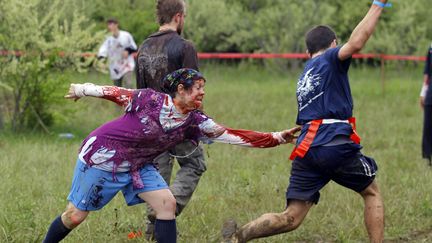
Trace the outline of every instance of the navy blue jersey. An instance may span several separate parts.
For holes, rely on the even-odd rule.
[[[346,120],[352,116],[353,102],[348,77],[348,72],[351,61],[351,58],[344,61],[339,60],[338,55],[340,47],[326,50],[323,54],[309,60],[306,64],[304,71],[298,80],[297,89],[298,112],[297,121],[297,125],[304,125],[298,142],[299,144],[307,132],[309,125],[305,125],[310,121],[320,119],[335,119]],[[325,124],[321,125],[311,147],[322,145],[331,141],[337,135],[351,135],[352,129],[350,125],[345,123],[335,123],[333,124]]]
[[[430,83],[431,83],[432,71],[432,45],[431,45],[428,51],[426,58],[426,60],[424,72],[425,75],[428,75],[429,79],[428,83],[429,85],[429,87],[426,95],[425,102],[426,105],[432,105],[432,89]]]

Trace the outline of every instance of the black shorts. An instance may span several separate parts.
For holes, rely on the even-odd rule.
[[[361,154],[362,146],[352,143],[333,146],[324,146],[312,147],[307,153],[304,158],[297,158],[293,161],[290,180],[286,195],[288,201],[294,199],[318,203],[320,195],[319,191],[331,180],[343,186],[358,192],[360,192],[367,188],[374,180],[377,169],[377,165],[374,160]]]

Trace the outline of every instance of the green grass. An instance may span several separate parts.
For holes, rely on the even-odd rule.
[[[416,232],[428,232],[432,227],[432,185],[430,181],[432,170],[421,157],[422,112],[418,104],[418,95],[422,78],[420,69],[410,68],[388,71],[385,93],[381,89],[379,69],[352,68],[351,73],[351,83],[355,104],[355,114],[358,120],[358,131],[362,137],[365,154],[375,158],[379,166],[378,181],[385,201],[386,213],[386,239],[396,240],[400,237],[410,237]],[[33,134],[0,134],[0,242],[40,242],[52,220],[65,208],[78,149],[81,141],[92,129],[122,113],[109,102],[93,99],[85,99],[78,102],[60,102],[62,96],[58,94],[59,104],[55,108],[57,123],[52,129],[53,135]],[[272,149],[250,149],[218,144],[206,146],[208,171],[203,175],[199,186],[188,206],[178,220],[181,242],[218,242],[220,227],[225,219],[235,217],[242,224],[267,212],[282,211],[285,205],[285,191],[288,183],[291,165],[288,158],[293,146],[288,145]],[[296,114],[295,83],[298,73],[279,73],[259,68],[233,68],[207,65],[203,70],[207,78],[205,109],[208,114],[221,123],[231,127],[270,131],[280,130],[294,126]],[[321,191],[321,201],[311,211],[301,227],[293,232],[259,241],[257,242],[364,242],[368,238],[363,223],[363,203],[358,194],[331,183]],[[145,229],[145,209],[143,205],[127,207],[120,193],[113,201],[102,210],[91,214],[85,222],[72,232],[65,242],[128,242],[127,233],[131,230]],[[107,76],[93,73],[87,74],[64,74],[79,82],[110,83]],[[73,132],[77,138],[66,140],[57,138],[58,132]],[[432,240],[431,234],[423,234],[409,241],[423,241]]]

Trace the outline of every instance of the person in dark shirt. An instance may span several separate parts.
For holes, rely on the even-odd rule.
[[[157,14],[160,27],[158,32],[150,35],[142,44],[139,48],[137,58],[138,66],[136,70],[137,80],[137,88],[151,88],[160,92],[159,82],[165,75],[175,70],[182,68],[190,68],[198,71],[198,57],[193,43],[181,37],[183,28],[186,8],[183,0],[159,0],[157,4]]]
[[[358,193],[363,198],[365,203],[364,218],[370,242],[382,242],[384,235],[384,206],[375,177],[377,170],[377,165],[373,159],[361,154],[360,138],[355,131],[355,120],[352,116],[353,104],[348,77],[348,73],[352,55],[362,49],[373,32],[383,9],[387,4],[387,0],[374,1],[369,11],[353,32],[348,42],[341,46],[337,46],[337,36],[329,26],[316,26],[306,34],[306,44],[310,60],[306,63],[305,68],[298,81],[297,90],[298,111],[297,124],[302,126],[302,130],[297,142],[297,146],[290,157],[293,161],[289,185],[286,194],[287,206],[285,211],[281,213],[268,213],[238,229],[235,220],[229,220],[225,222],[222,233],[225,242],[245,242],[253,239],[275,235],[295,230],[302,222],[313,205],[318,203],[320,195],[319,191],[331,180]]]
[[[432,153],[432,89],[429,88],[429,86],[432,74],[432,43],[427,53],[424,73],[424,77],[423,86],[420,95],[420,102],[421,106],[424,110],[424,122],[423,131],[422,146],[422,150],[423,158],[427,159],[431,167],[432,165],[432,159],[431,161]]]
[[[180,68],[190,68],[198,71],[198,60],[197,53],[193,44],[189,41],[182,38],[181,35],[184,24],[184,19],[186,15],[186,8],[184,0],[157,0],[156,13],[160,28],[159,31],[149,36],[140,46],[137,55],[137,65],[136,72],[138,89],[149,88],[157,91],[162,92],[159,83],[166,75]],[[189,140],[176,146],[175,148],[165,152],[155,159],[154,163],[158,164],[160,173],[167,183],[170,184],[174,158],[175,157],[180,166],[174,181],[171,183],[170,188],[177,201],[176,215],[179,215],[186,206],[190,199],[199,181],[201,176],[206,170],[206,166],[202,147],[196,145]],[[148,221],[146,235],[147,240],[153,238],[154,226],[154,213],[150,206],[147,213]]]

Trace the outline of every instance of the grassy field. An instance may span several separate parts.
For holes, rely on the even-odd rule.
[[[432,170],[421,158],[420,148],[422,124],[422,113],[417,101],[422,76],[420,69],[404,68],[387,72],[386,91],[382,93],[378,69],[352,68],[351,81],[359,132],[363,139],[364,153],[375,158],[379,166],[377,179],[384,197],[386,210],[386,229],[385,236],[388,241],[431,242],[432,218]],[[93,129],[121,113],[112,103],[93,99],[85,99],[76,103],[62,101],[59,94],[59,103],[55,111],[58,122],[52,130],[53,135],[33,134],[20,135],[0,134],[0,242],[40,242],[52,220],[64,209],[79,146],[82,139]],[[191,201],[177,222],[180,233],[179,242],[219,242],[220,227],[225,219],[235,217],[242,224],[269,211],[281,211],[285,205],[285,191],[288,183],[291,165],[288,158],[293,146],[289,145],[271,149],[249,149],[225,145],[214,144],[206,148],[208,169]],[[296,73],[279,73],[259,68],[231,68],[207,65],[203,70],[208,80],[206,90],[205,111],[217,121],[231,127],[270,131],[280,130],[294,126],[296,114],[295,91]],[[294,232],[256,242],[366,242],[367,236],[363,223],[363,203],[358,194],[331,183],[322,190],[321,201],[313,208],[301,227]],[[145,210],[143,205],[127,207],[120,193],[112,202],[101,211],[91,214],[85,222],[72,232],[65,242],[129,242],[145,240],[127,240],[127,234],[132,230],[143,230],[145,225]],[[92,73],[88,74],[63,74],[74,77],[75,82],[110,83],[106,75]],[[59,132],[72,132],[76,138],[69,140],[57,138]],[[61,88],[66,92],[67,83]]]

